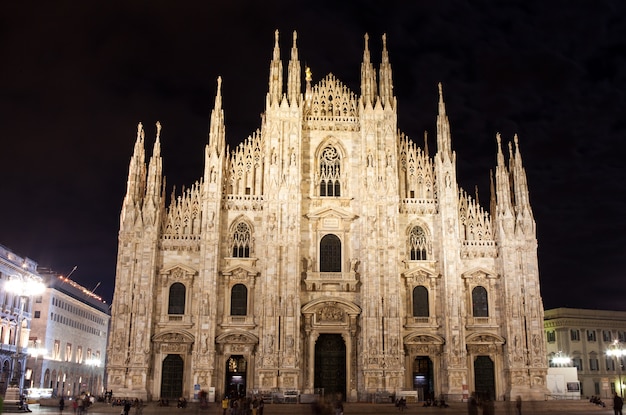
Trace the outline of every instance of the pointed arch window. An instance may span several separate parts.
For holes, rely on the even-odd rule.
[[[480,286],[476,286],[472,291],[472,309],[473,317],[489,317],[488,306],[488,298],[487,291],[484,287]]]
[[[245,258],[250,257],[251,245],[251,231],[249,226],[244,222],[239,222],[235,228],[232,237],[232,257]]]
[[[425,231],[419,226],[414,226],[411,230],[409,234],[408,243],[408,249],[410,253],[410,260],[414,261],[417,260],[427,260],[427,239]]]
[[[233,316],[243,316],[247,315],[247,307],[248,291],[247,287],[243,284],[235,284],[231,290],[231,310],[230,314]]]
[[[322,150],[319,160],[319,196],[324,197],[337,197],[341,196],[341,184],[340,180],[341,176],[341,158],[339,153],[335,147],[329,145]]]
[[[426,287],[419,285],[421,286],[416,286],[413,290],[413,317],[429,317],[429,308],[428,291]]]
[[[184,314],[185,308],[186,287],[181,283],[175,283],[170,286],[169,293],[168,310],[168,314],[180,315]]]
[[[341,272],[341,241],[335,234],[328,234],[323,237],[320,242],[320,272]]]

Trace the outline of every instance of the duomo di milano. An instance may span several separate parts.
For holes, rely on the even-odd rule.
[[[200,389],[215,388],[216,395],[295,389],[306,394],[323,387],[326,395],[339,393],[349,401],[364,400],[378,392],[420,389],[426,396],[444,394],[460,400],[466,390],[487,393],[498,399],[521,396],[525,399],[544,399],[547,367],[538,268],[536,230],[517,138],[504,144],[497,135],[489,210],[457,185],[456,162],[441,86],[436,123],[436,149],[432,155],[398,130],[391,67],[383,35],[381,62],[377,72],[372,64],[366,35],[358,96],[330,73],[315,84],[299,62],[295,32],[285,79],[277,32],[271,63],[265,110],[260,128],[234,149],[227,148],[219,78],[210,124],[203,177],[167,202],[162,167],[159,123],[151,155],[146,165],[144,129],[139,124],[121,215],[117,269],[107,361],[108,387],[116,395],[146,399],[191,397]]]

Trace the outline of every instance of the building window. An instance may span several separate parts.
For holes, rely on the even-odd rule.
[[[577,368],[578,371],[582,371],[583,369],[582,359],[578,357],[572,359],[573,366]]]
[[[626,332],[622,331],[618,331],[617,333],[618,337],[618,341],[621,342],[626,342]]]
[[[408,246],[410,254],[410,260],[427,260],[426,252],[427,254],[427,240],[426,235],[423,229],[418,226],[414,226],[411,230],[409,235]]]
[[[413,317],[429,317],[429,309],[428,290],[423,286],[418,286],[413,289]]]
[[[342,272],[341,261],[341,241],[336,235],[328,234],[323,237],[320,242],[320,272]]]
[[[551,343],[555,342],[555,331],[549,331],[546,333],[547,339],[547,341]]]
[[[245,222],[241,222],[237,224],[237,225],[233,233],[232,238],[232,257],[245,258],[250,257],[251,237],[251,233],[250,228]]]
[[[595,330],[587,330],[587,341],[591,342],[595,342],[596,340],[596,334]]]
[[[168,314],[180,315],[185,313],[185,302],[186,290],[185,286],[181,283],[173,283],[170,288],[169,293]]]
[[[614,358],[610,357],[606,357],[606,370],[609,371],[615,371],[615,362]]]
[[[488,306],[488,301],[487,292],[485,288],[481,286],[476,286],[472,291],[472,307],[473,317],[489,317]]]
[[[603,341],[606,342],[611,342],[612,340],[612,335],[610,331],[604,330],[602,331]]]
[[[580,339],[580,331],[577,329],[574,329],[570,330],[570,337],[572,341],[579,341]]]
[[[320,153],[319,164],[319,195],[322,197],[339,197],[341,194],[341,158],[338,151],[332,146],[328,146]]]
[[[589,360],[589,367],[590,371],[597,371],[599,370],[599,366],[598,359],[593,357],[592,356]]]
[[[35,311],[34,314],[34,318],[35,318],[39,319],[41,315],[41,311]]]
[[[243,316],[247,315],[247,287],[242,284],[237,284],[232,287],[231,292],[231,309],[230,314],[233,316]]]

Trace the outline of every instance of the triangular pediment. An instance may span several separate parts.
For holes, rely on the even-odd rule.
[[[235,330],[220,334],[216,339],[216,343],[221,344],[258,344],[259,342],[258,337],[246,331],[240,330]]]
[[[307,218],[311,220],[318,220],[328,218],[335,218],[340,219],[344,221],[352,221],[358,218],[358,216],[354,214],[343,209],[338,208],[334,207],[324,207],[306,215]]]
[[[437,278],[441,275],[430,268],[417,265],[419,266],[412,267],[406,271],[402,273],[402,276],[406,278],[416,278],[420,277]]]
[[[259,272],[258,270],[252,267],[246,266],[241,264],[238,264],[222,269],[221,272],[222,275],[230,275],[251,276],[256,276]]]
[[[326,76],[311,88],[310,98],[308,100],[307,111],[305,116],[320,119],[346,121],[351,120],[358,116],[357,96],[331,73]]]
[[[475,267],[461,274],[464,279],[471,278],[497,278],[500,276],[492,270],[489,270],[485,268],[479,267]]]
[[[182,264],[175,264],[173,266],[161,269],[160,273],[168,275],[193,276],[197,274],[197,270],[194,269],[186,265]]]

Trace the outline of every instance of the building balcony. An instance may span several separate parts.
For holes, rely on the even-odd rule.
[[[338,292],[342,291],[353,292],[357,291],[360,283],[357,272],[306,272],[303,280],[307,291],[331,291]]]
[[[233,315],[229,316],[224,316],[220,325],[223,328],[253,329],[256,328],[257,325],[252,315]]]

